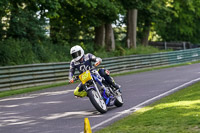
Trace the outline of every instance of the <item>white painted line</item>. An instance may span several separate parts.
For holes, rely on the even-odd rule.
[[[94,127],[91,127],[92,130],[96,128],[109,122],[109,121],[113,121],[112,120],[121,116],[125,114],[129,114],[134,112],[142,108],[144,105],[153,101],[169,94],[182,88],[194,83],[198,81],[200,81],[200,78],[199,78],[192,80],[181,85],[166,92],[154,97],[139,104],[133,107],[123,111],[116,115],[98,124],[93,126]],[[82,133],[84,132],[79,132]]]

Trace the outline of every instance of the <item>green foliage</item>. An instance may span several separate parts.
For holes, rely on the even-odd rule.
[[[71,46],[66,42],[62,42],[62,46],[61,44],[54,44],[49,40],[45,40],[38,43],[32,44],[26,39],[14,39],[10,38],[8,39],[0,42],[0,66],[12,65],[31,64],[38,63],[59,62],[63,62],[70,61],[72,58],[70,54],[70,50]],[[106,49],[102,47],[97,46],[92,42],[88,42],[84,43],[82,42],[80,43],[76,43],[72,45],[81,45],[85,51],[85,53],[91,53],[99,57],[104,58],[112,57],[117,56],[122,56],[136,54],[149,54],[153,53],[162,52],[156,48],[150,46],[146,47],[138,45],[137,49],[130,49],[124,48],[124,46],[119,42],[117,43],[117,47],[115,51],[110,52],[106,51]]]
[[[52,18],[59,17],[59,14],[57,12],[62,8],[61,5],[60,1],[58,0],[37,0],[39,1],[34,1],[33,4],[37,5],[35,6],[40,5],[36,8],[38,8],[40,12],[40,14],[43,18],[44,16],[48,18]]]
[[[39,60],[39,62],[47,63],[48,62],[54,62],[65,61],[70,60],[67,57],[67,52],[68,52],[70,48],[68,46],[56,45],[55,45],[50,42],[47,41],[39,44],[34,45],[33,47],[33,51],[36,56],[37,60]],[[69,58],[69,55],[68,56]]]
[[[33,52],[32,51],[31,43],[26,40],[20,40],[8,39],[8,40],[0,42],[0,65],[9,65],[26,64],[33,63],[35,57]]]
[[[9,20],[5,19],[7,15],[8,11],[7,9],[8,1],[6,0],[1,0],[0,3],[0,8],[1,6],[0,11],[0,21],[1,19],[0,24],[0,39],[3,39],[5,37],[6,33],[6,28],[8,27],[7,22]]]
[[[137,38],[138,42],[142,43],[142,40],[147,36],[145,35],[150,33],[148,32],[155,32],[154,25],[155,23],[161,25],[157,22],[165,22],[170,19],[170,17],[169,15],[165,15],[172,11],[167,7],[166,6],[166,1],[168,0],[150,0],[147,2],[148,1],[144,1],[139,5],[141,6],[136,7],[138,10],[138,15],[137,28],[138,26],[137,34]]]
[[[27,40],[25,39],[20,40],[18,39],[16,40],[11,38],[0,42],[0,64],[1,66],[10,65],[30,64],[37,63],[54,62],[69,61],[71,58],[69,54],[70,47],[66,45],[65,46],[61,45],[55,45],[53,44],[49,41],[44,41],[40,43],[33,45]]]
[[[68,45],[61,45],[57,44],[57,45],[54,44],[50,41],[43,41],[43,42],[33,45],[33,51],[36,56],[36,59],[40,61],[39,62],[47,63],[48,62],[61,62],[68,61],[70,56],[69,52],[70,48]]]
[[[147,2],[146,3],[150,2],[148,1],[142,0],[120,0],[120,1],[124,7],[124,8],[128,10],[131,9],[141,9],[143,5],[143,3]],[[144,2],[142,1],[146,1]]]
[[[107,52],[106,49],[102,48],[98,48],[100,49],[94,51],[94,53],[97,57],[98,56],[102,58],[105,58],[117,56],[123,56],[137,54],[149,54],[162,52],[166,52],[166,50],[160,50],[154,47],[150,46],[148,46],[138,45],[136,49],[131,49],[125,48],[125,46],[119,44],[121,43],[117,43],[117,45],[116,50],[111,52]],[[170,51],[169,49],[168,51]]]
[[[41,27],[44,26],[45,26],[45,21],[44,19],[40,19],[36,18],[39,17],[35,15],[35,12],[27,10],[28,9],[19,9],[18,8],[17,13],[13,13],[11,17],[10,24],[7,35],[7,37],[10,37],[20,39],[26,38],[27,39],[31,42],[36,42],[45,38],[45,32],[46,32],[44,28]]]
[[[65,1],[59,1],[62,6],[62,8],[57,12],[59,16],[60,17],[50,18],[51,30],[51,36],[53,41],[57,43],[60,39],[63,40],[67,40],[71,43],[72,43],[76,42],[73,40],[78,40],[82,33],[86,34],[91,32],[91,27],[94,27],[99,26],[106,23],[113,23],[117,18],[118,20],[118,15],[122,9],[121,6],[118,1],[103,0],[99,1],[95,0],[82,0],[78,1],[74,0],[70,0]],[[94,31],[92,31],[92,36],[91,34],[90,39],[94,38]]]
[[[199,43],[199,37],[198,37],[200,33],[199,27],[200,25],[200,9],[199,11],[200,1],[198,0],[185,0],[184,2],[180,0],[173,0],[175,1],[168,2],[168,8],[172,11],[165,15],[168,16],[170,16],[170,20],[169,18],[168,21],[160,21],[160,24],[155,24],[155,29],[159,35],[163,38],[164,41],[189,41],[195,43]]]
[[[20,0],[16,1],[12,0],[1,0],[0,5],[1,9],[0,10],[0,17],[2,21],[0,21],[0,31],[1,39],[13,38],[18,39],[27,39],[32,43],[37,43],[37,42],[45,39],[46,37],[47,17],[54,17],[58,16],[57,11],[61,8],[60,3],[56,0],[50,0],[52,1],[44,0],[39,0],[35,1],[31,0],[31,1]]]
[[[70,47],[77,44],[81,44],[86,50],[86,52],[93,52],[98,54],[102,57],[111,56],[118,56],[131,54],[150,53],[145,49],[144,49],[139,46],[137,50],[127,49],[124,48],[127,28],[115,28],[115,41],[122,41],[116,45],[116,51],[107,53],[104,49],[93,44],[95,33],[94,27],[106,24],[116,23],[116,26],[126,24],[126,18],[125,11],[134,8],[138,9],[137,43],[139,42],[148,35],[146,31],[150,29],[152,38],[156,38],[153,35],[161,37],[158,39],[165,41],[189,41],[195,43],[199,43],[200,25],[199,20],[200,22],[200,0],[184,0],[184,2],[180,0],[131,0],[79,0],[81,1],[73,0],[29,0],[31,1],[23,0],[1,0],[0,3],[0,38],[2,42],[0,42],[1,51],[1,64],[4,65],[35,63],[44,62],[63,61],[71,59],[69,52]],[[123,16],[125,20],[119,19],[119,16]],[[30,58],[24,57],[26,53]],[[29,54],[24,51],[31,51]],[[123,34],[117,34],[116,31]],[[148,47],[150,49],[155,52],[155,51]]]

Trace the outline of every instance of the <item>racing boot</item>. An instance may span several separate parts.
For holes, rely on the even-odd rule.
[[[77,97],[78,97],[82,98],[87,96],[87,92],[86,91],[81,88],[83,87],[78,87],[80,86],[76,87],[76,89],[74,91],[74,96]]]
[[[115,83],[114,79],[110,76],[110,72],[109,71],[105,69],[104,71],[106,75],[105,79],[106,79],[108,83],[121,93],[121,89],[120,91],[121,86]]]
[[[113,78],[111,77],[110,76],[111,80],[111,84],[115,89],[121,93],[121,86],[115,82]]]
[[[99,69],[99,73],[103,78],[104,76],[105,81],[103,81],[107,83],[105,84],[108,84],[114,87],[116,91],[117,89],[120,93],[121,92],[120,87],[121,89],[121,86],[115,83],[114,79],[110,76],[110,72],[108,70],[104,69]]]

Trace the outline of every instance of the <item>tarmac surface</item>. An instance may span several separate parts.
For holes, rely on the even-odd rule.
[[[98,113],[92,105],[87,97],[83,98],[75,98],[73,95],[73,91],[77,84],[68,85],[64,86],[51,88],[27,94],[18,95],[10,97],[0,99],[0,133],[78,133],[83,132],[84,128],[84,118],[89,118],[90,124],[93,132],[105,127],[139,109],[159,99],[194,83],[200,80],[200,64],[195,64],[191,65],[164,69],[140,73],[116,77],[113,78],[122,86],[122,93],[124,101],[124,105],[118,108],[116,107],[110,107],[107,113],[103,114]]]

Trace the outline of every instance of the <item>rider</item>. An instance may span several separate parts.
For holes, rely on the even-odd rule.
[[[92,62],[96,62],[94,64],[95,67],[99,65],[102,61],[102,59],[98,57],[97,57],[90,53],[86,54],[84,54],[84,51],[81,46],[76,45],[71,48],[70,53],[73,59],[70,64],[69,77],[69,83],[73,83],[74,81],[73,76],[75,72],[75,69],[78,69],[79,72],[82,73],[85,71],[90,69],[91,67],[92,69]],[[108,70],[104,69],[99,69],[98,71],[100,75],[101,76],[106,80],[104,81],[111,85],[115,88],[120,90],[120,86],[117,84],[115,82],[111,76],[108,74],[110,74]],[[76,88],[74,91],[74,95],[79,97],[83,97],[87,96],[87,92],[84,89],[82,83],[80,83]]]

